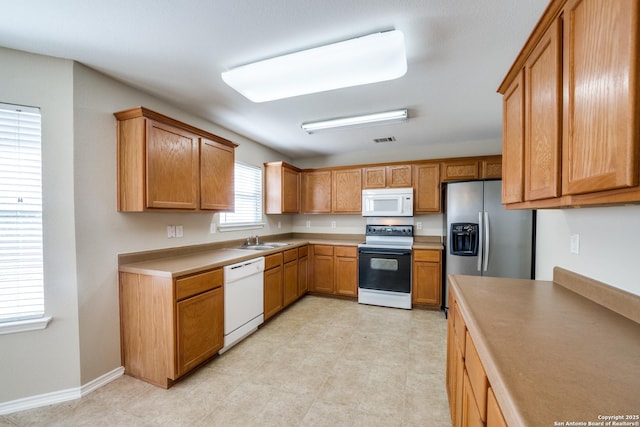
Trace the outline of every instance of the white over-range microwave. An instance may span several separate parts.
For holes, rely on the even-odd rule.
[[[362,216],[393,217],[413,216],[413,188],[391,188],[387,189],[370,189],[362,191]]]

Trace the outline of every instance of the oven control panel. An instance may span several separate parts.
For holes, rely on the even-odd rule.
[[[413,225],[366,225],[366,236],[398,236],[413,237]]]

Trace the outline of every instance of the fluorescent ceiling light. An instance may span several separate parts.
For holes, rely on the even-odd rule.
[[[262,102],[313,93],[395,79],[406,74],[407,66],[403,32],[394,30],[369,35],[337,43],[306,50],[238,67],[222,73],[222,79],[230,86],[253,102]]]
[[[403,121],[407,121],[408,113],[407,109],[396,110],[349,117],[338,118],[321,121],[302,123],[301,128],[310,134],[327,130],[336,130],[348,127],[359,127],[374,124],[384,124]]]

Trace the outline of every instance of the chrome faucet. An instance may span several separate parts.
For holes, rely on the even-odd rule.
[[[255,236],[255,245],[259,245],[259,237],[257,233]]]

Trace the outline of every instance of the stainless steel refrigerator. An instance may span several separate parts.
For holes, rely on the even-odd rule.
[[[506,210],[501,203],[501,181],[478,181],[449,183],[446,187],[446,203],[445,208],[447,227],[446,259],[445,268],[446,274],[460,274],[482,276],[522,278],[532,278],[533,268],[535,214],[530,210]],[[443,308],[446,308],[448,292],[446,288],[448,284],[445,278],[443,286],[445,287]]]

